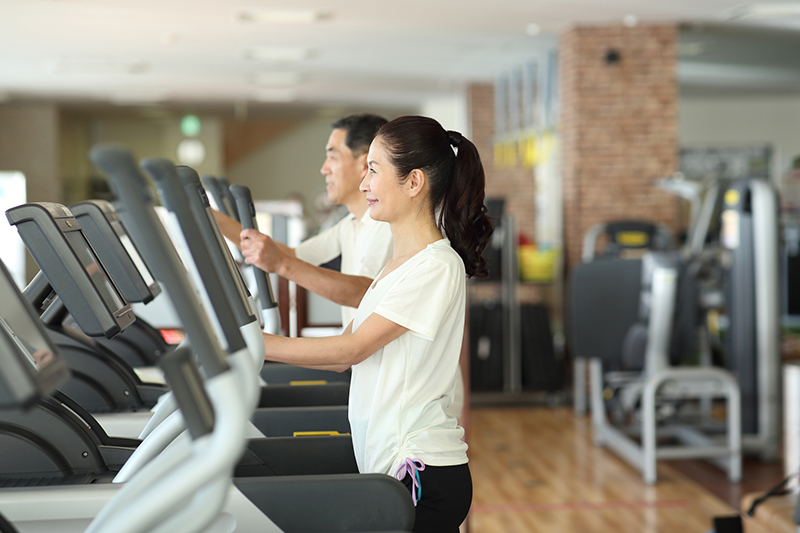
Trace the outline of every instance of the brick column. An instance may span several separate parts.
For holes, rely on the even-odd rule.
[[[505,198],[505,214],[513,216],[519,232],[530,239],[535,239],[535,208],[536,186],[533,169],[524,167],[521,162],[512,167],[495,165],[494,154],[495,119],[494,114],[494,89],[492,84],[473,84],[468,89],[469,129],[468,136],[476,146],[481,158],[485,173],[486,181],[485,193],[487,198]],[[524,284],[517,287],[517,297],[521,303],[534,303],[542,300],[542,287]]]
[[[468,96],[470,127],[470,137],[480,154],[486,177],[486,196],[504,198],[506,213],[514,216],[520,233],[531,239],[535,238],[535,188],[534,171],[529,168],[524,168],[520,161],[515,167],[506,167],[496,166],[494,162],[494,142],[495,128],[494,105],[494,87],[490,84],[476,84],[469,87]]]
[[[675,226],[676,202],[675,197],[652,186],[653,179],[675,173],[678,164],[676,51],[677,27],[673,25],[641,25],[631,28],[621,26],[577,27],[564,33],[560,39],[561,141],[566,264],[572,265],[579,260],[583,235],[595,223],[621,218],[650,220]]]

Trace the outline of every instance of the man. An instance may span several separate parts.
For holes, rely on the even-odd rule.
[[[293,249],[254,230],[244,230],[233,220],[217,214],[217,220],[224,235],[235,242],[241,238],[240,246],[246,262],[295,282],[300,286],[340,305],[343,327],[349,324],[361,299],[372,281],[392,255],[392,238],[388,224],[372,220],[369,216],[365,195],[358,188],[367,171],[367,153],[373,137],[386,120],[376,115],[359,114],[347,116],[333,123],[332,130],[325,148],[326,156],[321,172],[325,178],[328,197],[334,203],[347,206],[349,214],[333,227],[303,242]],[[331,260],[341,254],[341,271],[338,272],[318,266]]]

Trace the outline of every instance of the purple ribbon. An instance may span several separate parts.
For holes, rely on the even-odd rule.
[[[402,481],[407,474],[411,474],[412,480],[412,501],[415,507],[421,498],[422,492],[419,471],[425,470],[425,463],[418,459],[406,458],[399,468],[395,476],[398,480]]]

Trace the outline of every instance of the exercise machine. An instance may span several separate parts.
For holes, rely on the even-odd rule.
[[[161,287],[155,279],[128,234],[116,211],[109,202],[102,200],[88,200],[70,206],[70,210],[80,225],[82,230],[106,268],[125,299],[130,303],[148,304],[161,294]],[[166,342],[160,332],[137,315],[137,320],[122,332],[109,339],[99,336],[98,341],[114,352],[133,367],[141,367],[154,366],[161,355],[173,347]]]
[[[111,276],[84,234],[78,221],[64,205],[42,202],[21,205],[6,211],[6,217],[16,228],[41,270],[25,290],[26,297],[38,312],[72,370],[72,377],[61,390],[89,410],[94,412],[131,411],[151,408],[167,388],[161,383],[144,382],[122,358],[90,337],[114,337],[136,321],[129,304],[114,283]],[[67,324],[68,317],[79,326],[80,330]]]

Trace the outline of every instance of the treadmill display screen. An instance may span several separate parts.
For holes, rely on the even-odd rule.
[[[70,231],[64,233],[65,237],[95,286],[109,310],[113,313],[122,308],[126,305],[119,293],[108,277],[105,270],[97,258],[94,252],[89,245],[81,231]]]
[[[4,297],[0,299],[0,327],[5,333],[7,337],[25,357],[34,369],[38,371],[46,367],[56,359],[49,342],[43,335],[36,322],[32,319],[30,311],[24,308],[25,302],[15,297],[12,292],[3,291]],[[0,277],[0,282],[4,281]]]
[[[64,360],[60,356],[57,348],[47,334],[41,321],[31,305],[23,296],[17,287],[4,264],[0,260],[0,342],[0,409],[13,408],[27,408],[37,400],[52,393],[68,379],[69,371]],[[9,460],[14,461],[15,457],[9,455]]]
[[[32,337],[23,338],[16,335],[7,321],[0,316],[0,327],[14,346],[24,357],[37,372],[55,360],[55,356],[51,350],[47,347],[38,349],[25,339]]]
[[[152,286],[155,282],[149,270],[128,235],[124,233],[118,234],[118,236],[124,247],[128,253],[145,283],[148,287]]]

